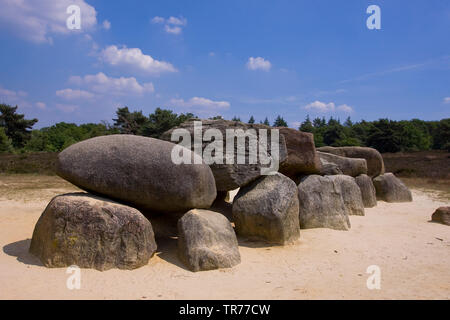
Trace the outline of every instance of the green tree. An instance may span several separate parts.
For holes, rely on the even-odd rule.
[[[232,121],[236,121],[240,122],[242,120],[238,117],[234,116],[232,119]]]
[[[253,116],[251,116],[248,122],[250,124],[254,124],[255,122],[255,120]]]
[[[402,150],[401,145],[401,135],[398,124],[394,121],[387,119],[380,119],[380,120],[372,122],[372,125],[368,133],[367,142],[366,146],[374,148],[381,152],[397,152]]]
[[[308,114],[304,122],[302,122],[299,128],[300,131],[314,133],[314,127],[310,119],[309,115]]]
[[[277,127],[288,127],[288,125],[286,121],[285,121],[279,114],[274,122],[274,125],[272,126]]]
[[[116,112],[117,118],[113,119],[115,127],[119,129],[121,134],[131,134],[135,135],[139,134],[144,126],[148,123],[149,119],[143,115],[142,111],[138,111],[132,112],[129,111],[128,107],[119,108]]]
[[[263,124],[269,126],[270,126],[270,123],[267,117],[266,117],[263,123],[262,121],[261,124]]]
[[[11,139],[7,136],[3,127],[0,127],[0,154],[3,153],[9,153],[13,152],[13,148]]]
[[[143,127],[140,133],[145,136],[151,137],[158,138],[165,132],[179,125],[185,121],[195,117],[192,113],[178,115],[170,110],[163,109],[157,108],[154,113],[150,114],[147,123]]]
[[[6,135],[11,139],[13,147],[18,148],[22,148],[30,138],[31,134],[31,130],[34,125],[39,120],[35,119],[29,120],[25,119],[24,115],[16,113],[18,107],[12,107],[8,105],[4,104],[0,104],[0,127],[3,127]]]

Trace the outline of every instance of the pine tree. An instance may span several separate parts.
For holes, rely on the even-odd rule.
[[[254,124],[255,122],[255,120],[253,116],[252,115],[248,122],[250,124]]]
[[[279,115],[278,115],[275,121],[273,126],[276,127],[288,127],[288,125],[286,121]]]

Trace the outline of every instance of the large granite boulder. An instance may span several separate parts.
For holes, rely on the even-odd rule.
[[[46,267],[56,268],[76,265],[82,268],[93,268],[101,271],[113,268],[126,269],[134,269],[146,265],[157,249],[151,223],[136,209],[102,198],[82,193],[57,196],[51,201],[36,224],[31,243],[30,252],[38,257]]]
[[[240,189],[234,200],[232,211],[237,234],[251,239],[260,240],[270,243],[283,245],[293,243],[299,238],[300,232],[299,227],[298,212],[299,208],[297,187],[293,181],[280,173],[263,177]]]
[[[358,175],[367,173],[367,167],[366,160],[361,158],[360,159],[356,158],[349,158],[336,155],[329,153],[322,152],[318,151],[318,155],[323,162],[337,165],[337,166],[344,175],[348,175],[354,177],[358,176]]]
[[[363,201],[361,191],[354,178],[349,176],[343,175],[334,175],[329,177],[335,184],[340,186],[344,204],[347,210],[348,215],[354,215],[365,216]]]
[[[321,158],[320,161],[321,162],[321,166],[319,174],[322,175],[342,175],[343,173],[342,171],[337,164],[328,162],[324,159]]]
[[[411,192],[405,184],[391,173],[386,173],[383,175],[381,175],[372,180],[376,190],[377,199],[389,202],[412,202],[413,200]]]
[[[199,210],[195,209],[186,213],[178,222],[178,247],[179,257],[188,268],[195,272],[223,268],[230,268],[240,263],[240,256],[237,239],[234,231],[228,219],[219,213],[206,210]]]
[[[287,150],[287,157],[285,161],[281,163],[279,172],[291,178],[295,178],[299,175],[315,174],[320,172],[321,165],[320,160],[317,154],[314,142],[314,138],[312,134],[289,128],[275,128],[280,130],[280,132],[285,138]]]
[[[372,179],[367,175],[363,174],[356,177],[355,180],[361,191],[363,201],[365,209],[366,208],[371,208],[376,206],[377,204],[376,192]]]
[[[350,147],[324,147],[318,148],[319,151],[333,154],[344,157],[353,158],[362,158],[366,160],[367,164],[367,174],[372,178],[385,173],[385,168],[383,159],[381,154],[375,149],[367,147],[360,147],[352,146]]]
[[[200,158],[189,150],[184,150],[193,160],[197,160],[199,164],[176,164],[172,161],[171,152],[176,145],[169,142],[151,138],[129,135],[110,135],[91,139],[72,145],[59,154],[57,165],[57,174],[77,186],[88,191],[122,201],[143,210],[152,210],[159,213],[172,212],[185,212],[193,208],[209,208],[216,197],[216,189],[213,175],[208,165],[202,163]]]
[[[239,121],[217,120],[206,120],[192,119],[183,123],[178,127],[172,129],[164,133],[161,137],[161,139],[178,143],[186,143],[185,139],[174,134],[181,131],[178,129],[184,129],[191,139],[187,141],[190,145],[192,151],[204,154],[214,153],[213,157],[210,162],[203,157],[210,166],[215,178],[217,191],[227,191],[236,189],[249,183],[255,180],[262,175],[262,170],[273,171],[278,171],[280,165],[287,157],[286,143],[283,135],[279,133],[278,147],[272,146],[271,127],[259,124],[245,124]],[[222,147],[222,156],[217,155],[215,145],[219,143]],[[237,140],[246,141],[243,149],[237,148]],[[203,139],[196,143],[194,134],[198,131]],[[215,136],[207,136],[214,131],[222,136],[217,141]],[[260,129],[266,130],[267,138],[263,140]],[[227,145],[232,146],[233,150],[227,154]],[[234,130],[235,136],[226,133]],[[238,163],[239,158],[244,159],[243,163]],[[255,141],[256,143],[249,143],[249,141]],[[264,159],[259,156],[262,154]],[[264,163],[266,159],[268,163]]]
[[[435,222],[444,224],[450,226],[450,207],[448,206],[446,207],[441,207],[436,210],[433,214],[432,217],[432,221]]]
[[[301,228],[305,229],[312,228],[328,228],[338,230],[348,230],[351,226],[346,206],[345,206],[340,185],[336,183],[328,176],[311,175],[303,178],[298,186],[299,202],[299,219]]]

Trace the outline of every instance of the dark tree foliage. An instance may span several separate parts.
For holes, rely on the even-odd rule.
[[[16,113],[17,108],[1,104],[0,109],[0,153],[6,153],[19,151],[32,152],[44,151],[49,152],[58,152],[75,143],[98,136],[113,134],[130,134],[141,135],[158,138],[166,131],[190,119],[195,118],[194,114],[177,114],[170,110],[158,108],[147,117],[140,111],[130,112],[129,107],[118,108],[113,126],[105,122],[98,124],[85,124],[79,125],[61,122],[49,127],[31,131],[32,126],[36,123],[38,119],[26,120],[23,115]],[[387,119],[381,119],[370,122],[363,120],[354,123],[349,116],[342,125],[339,119],[329,118],[328,122],[324,117],[312,119],[308,116],[299,126],[299,130],[313,134],[316,147],[328,145],[335,146],[366,146],[375,148],[381,152],[415,151],[435,149],[450,151],[450,119],[445,119],[438,121],[424,121],[416,119],[408,121],[395,121]],[[279,115],[274,122],[274,126],[281,127],[287,127],[287,122]],[[260,123],[270,126],[267,116],[264,121]],[[248,123],[254,123],[255,119],[252,115]],[[223,119],[221,115],[209,119]],[[241,121],[236,116],[233,121]]]
[[[178,115],[170,110],[160,109],[162,108],[157,108],[154,113],[150,114],[148,120],[142,127],[138,132],[142,135],[155,138],[159,138],[163,133],[179,125],[187,120],[196,117],[191,113]]]
[[[234,116],[232,119],[232,121],[236,121],[241,122],[241,119],[238,117]]]
[[[348,117],[342,125],[338,119],[329,118],[328,122],[323,118],[316,118],[311,121],[309,115],[300,126],[299,130],[313,133],[316,146],[319,147],[327,145],[334,146],[366,146],[375,148],[381,152],[417,151],[434,149],[449,150],[450,144],[450,119],[444,119],[440,121],[424,121],[416,119],[408,121],[395,121],[387,119],[381,119],[372,122],[368,122],[364,120],[355,123]]]
[[[4,104],[0,104],[0,127],[4,128],[4,132],[11,140],[14,148],[22,148],[27,142],[31,135],[31,130],[34,124],[38,122],[38,119],[34,119],[30,120],[25,119],[23,114],[16,113],[18,106],[13,107],[9,105]]]
[[[3,127],[0,127],[0,154],[3,153],[9,153],[13,151],[12,141],[11,140],[5,133],[5,131]]]
[[[254,124],[255,122],[255,120],[253,116],[251,116],[248,122],[248,124]]]
[[[275,121],[273,126],[276,127],[288,127],[288,125],[286,121],[279,115],[278,115]]]
[[[143,115],[142,111],[138,111],[130,112],[127,106],[122,108],[118,108],[116,112],[117,118],[113,119],[115,127],[119,129],[120,133],[125,134],[131,134],[135,135],[139,134],[141,129],[148,123],[148,118]]]

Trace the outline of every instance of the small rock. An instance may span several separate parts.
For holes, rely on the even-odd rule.
[[[372,180],[376,190],[377,199],[392,203],[395,202],[411,202],[413,201],[411,192],[403,182],[391,173],[386,173],[383,175],[381,175]]]
[[[241,188],[233,203],[233,217],[236,227],[236,232],[242,236],[271,243],[284,245],[295,242],[300,237],[298,214],[299,208],[297,187],[293,181],[280,173],[263,177],[245,187]]]
[[[432,217],[432,221],[440,223],[447,225],[450,225],[450,207],[440,207],[433,213]]]
[[[219,213],[206,210],[194,209],[185,214],[178,222],[178,249],[179,257],[188,268],[195,272],[223,268],[230,268],[240,263],[240,257],[236,235],[228,219]]]

